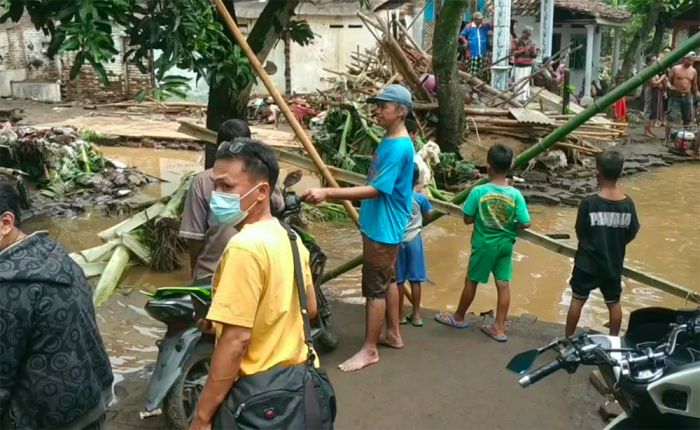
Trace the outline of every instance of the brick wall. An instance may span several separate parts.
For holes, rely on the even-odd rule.
[[[128,50],[126,38],[116,30],[114,36],[115,46],[120,52],[111,63],[105,64],[110,84],[103,85],[89,63],[84,64],[76,80],[68,79],[75,58],[75,54],[66,54],[50,59],[46,54],[50,39],[39,30],[35,29],[26,13],[18,23],[9,21],[0,26],[0,73],[13,71],[13,80],[18,76],[24,76],[24,79],[36,82],[61,82],[62,100],[98,103],[114,102],[133,98],[139,92],[152,86],[150,75],[141,73],[135,65],[122,63],[122,54]]]
[[[52,60],[46,54],[48,46],[48,40],[40,30],[36,30],[27,15],[17,23],[8,22],[0,26],[0,71],[25,69],[27,78],[33,80],[58,80],[60,66],[57,59]]]

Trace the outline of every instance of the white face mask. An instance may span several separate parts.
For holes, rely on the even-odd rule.
[[[246,210],[241,209],[241,200],[246,197],[259,188],[263,184],[259,184],[242,196],[238,194],[230,194],[221,192],[213,191],[210,201],[210,209],[214,218],[220,223],[234,227],[243,222],[248,215],[249,211],[257,202],[257,200]]]

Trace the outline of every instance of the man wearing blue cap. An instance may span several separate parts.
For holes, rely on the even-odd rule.
[[[397,286],[390,287],[394,281],[394,265],[398,249],[410,216],[412,207],[412,186],[414,149],[412,141],[404,125],[404,121],[412,106],[412,96],[404,86],[394,84],[388,86],[378,95],[367,101],[376,105],[373,112],[377,123],[387,131],[375,152],[369,173],[367,185],[347,188],[318,188],[306,190],[302,198],[309,203],[318,203],[328,200],[362,200],[359,223],[363,238],[362,292],[366,300],[367,323],[365,340],[361,350],[338,367],[343,371],[348,372],[360,370],[379,361],[377,346],[379,343],[398,349],[403,347],[399,326],[399,300]],[[386,334],[381,336],[386,315]]]

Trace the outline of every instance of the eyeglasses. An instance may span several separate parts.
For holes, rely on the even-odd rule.
[[[238,142],[234,141],[230,143],[227,149],[230,154],[235,155],[249,155],[254,157],[262,163],[265,167],[267,171],[268,176],[273,183],[273,185],[277,178],[272,178],[272,173],[274,170],[267,160],[266,162],[264,157],[253,148],[252,148],[244,142]]]

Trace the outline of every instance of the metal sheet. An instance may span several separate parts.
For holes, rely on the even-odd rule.
[[[546,115],[540,111],[523,108],[512,108],[508,110],[512,116],[521,123],[530,124],[539,124],[550,125],[554,124],[554,120]]]

